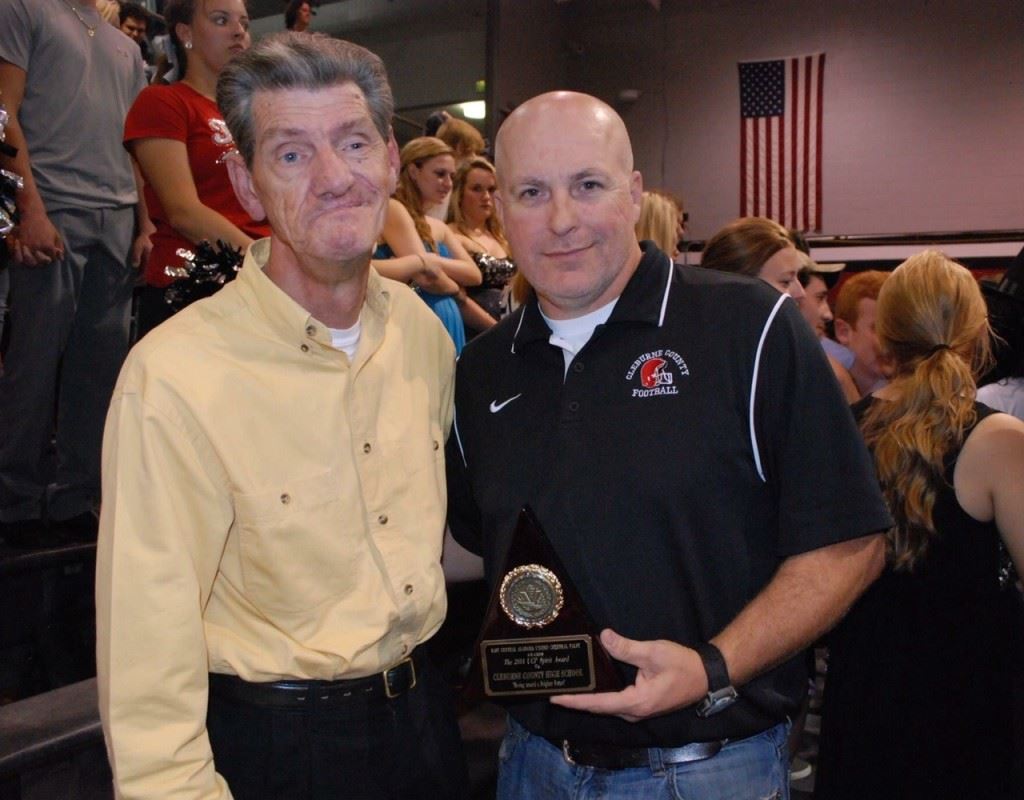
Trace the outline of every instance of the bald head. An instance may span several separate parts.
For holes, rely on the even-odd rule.
[[[624,123],[615,111],[596,98],[574,92],[556,92],[541,95],[521,105],[505,121],[496,138],[497,203],[517,265],[536,292],[543,311],[551,318],[570,318],[583,315],[614,300],[626,285],[642,256],[635,234],[642,194],[642,180],[633,169],[632,151]]]
[[[603,142],[607,154],[617,161],[624,171],[633,172],[633,154],[627,130],[623,121],[613,108],[593,96],[569,91],[557,91],[536,96],[517,107],[505,120],[498,132],[495,143],[495,160],[499,176],[512,151],[523,140],[530,146],[546,136],[592,137]]]

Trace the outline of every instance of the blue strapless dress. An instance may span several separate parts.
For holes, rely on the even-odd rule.
[[[465,328],[457,302],[450,296],[433,294],[414,287],[415,291],[439,318],[453,341],[457,355],[461,353],[466,341]],[[373,255],[374,259],[383,260],[393,258],[395,254],[387,244],[381,244],[376,249]],[[451,257],[448,248],[442,243],[438,243],[438,254],[444,257]]]

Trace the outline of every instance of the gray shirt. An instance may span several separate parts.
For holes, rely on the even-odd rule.
[[[63,207],[105,208],[135,204],[137,196],[129,157],[121,144],[126,113],[145,83],[139,47],[118,29],[103,20],[94,8],[71,4],[65,0],[0,0],[0,58],[26,71],[26,85],[18,117],[27,142],[33,174],[48,212]]]

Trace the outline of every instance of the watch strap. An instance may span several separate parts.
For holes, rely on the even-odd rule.
[[[691,646],[700,655],[708,680],[708,693],[716,692],[731,686],[731,682],[723,655],[717,647],[710,642],[704,642]]]

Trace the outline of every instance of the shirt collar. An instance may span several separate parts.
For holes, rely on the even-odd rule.
[[[264,238],[255,242],[249,247],[236,280],[249,306],[267,321],[276,334],[286,341],[312,338],[325,345],[331,346],[330,331],[326,325],[317,319],[273,282],[264,271],[270,252],[272,238]],[[390,295],[379,275],[371,268],[369,272],[366,296],[360,317],[365,329],[375,330],[390,314]]]
[[[673,268],[671,259],[650,242],[641,242],[642,258],[619,298],[607,323],[611,325],[621,322],[637,322],[661,326],[670,291]],[[547,341],[551,335],[551,330],[544,320],[535,295],[525,305],[513,339],[512,351],[516,352],[517,348],[537,340]]]

